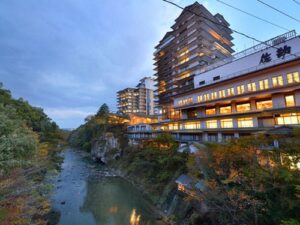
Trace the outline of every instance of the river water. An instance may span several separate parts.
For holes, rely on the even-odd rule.
[[[53,207],[60,212],[61,216],[58,225],[156,225],[154,213],[151,209],[149,202],[145,200],[138,190],[131,184],[125,180],[115,175],[105,166],[97,164],[91,161],[88,156],[81,152],[73,149],[68,149],[63,152],[64,157],[64,161],[62,165],[62,170],[57,179],[55,186],[55,190],[52,197]]]

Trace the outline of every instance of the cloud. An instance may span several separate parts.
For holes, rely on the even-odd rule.
[[[128,87],[134,87],[143,76],[151,76],[153,72],[153,57],[154,47],[168,30],[180,12],[177,8],[171,6],[160,0],[119,0],[117,4],[113,1],[83,0],[72,0],[50,1],[28,0],[24,1],[14,0],[2,0],[0,4],[0,81],[11,90],[15,97],[22,97],[34,105],[45,108],[46,112],[62,127],[74,127],[79,125],[88,113],[96,111],[102,103],[107,103],[112,110],[116,110],[116,91]]]

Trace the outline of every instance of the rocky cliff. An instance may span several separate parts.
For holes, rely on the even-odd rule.
[[[113,159],[117,159],[119,158],[121,154],[120,141],[115,137],[113,133],[108,132],[103,135],[99,137],[95,140],[93,141],[91,149],[91,153],[93,160],[103,162],[101,163],[106,163]]]

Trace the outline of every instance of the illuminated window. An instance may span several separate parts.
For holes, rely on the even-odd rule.
[[[187,129],[200,129],[201,127],[200,122],[187,122],[185,123],[184,124],[184,128]]]
[[[287,74],[287,78],[288,84],[295,83],[297,82],[298,83],[300,82],[299,75],[299,73],[298,72],[295,72]]]
[[[288,95],[286,96],[285,97],[286,107],[291,107],[295,106],[295,104],[294,95]]]
[[[231,113],[232,109],[231,111],[231,106],[224,106],[220,107],[220,114],[226,114]]]
[[[225,90],[221,90],[220,92],[219,90],[219,97],[222,98],[226,97],[226,93]]]
[[[211,94],[211,98],[212,100],[217,98],[217,92],[212,92]]]
[[[210,95],[209,94],[205,94],[204,97],[204,101],[206,101],[210,100]]]
[[[234,95],[234,88],[228,88],[227,90],[228,96],[230,96]]]
[[[238,127],[240,128],[253,127],[253,120],[250,116],[249,118],[238,118]]]
[[[181,53],[180,53],[179,57],[181,57],[185,55],[190,51],[188,49],[186,50]]]
[[[246,103],[242,104],[237,104],[236,107],[237,112],[244,112],[252,110],[251,109],[250,103]]]
[[[218,127],[217,124],[217,120],[208,120],[210,121],[206,121],[206,127],[209,128],[217,128]]]
[[[183,99],[178,101],[178,104],[179,106],[184,105],[192,104],[193,102],[193,101],[192,97],[188,97],[190,98]]]
[[[257,101],[256,104],[256,108],[260,110],[263,109],[268,109],[273,107],[272,102],[272,100],[266,100],[262,101]]]
[[[280,74],[279,76],[273,77],[272,80],[273,87],[282,86],[283,84],[283,78]]]
[[[245,89],[244,85],[241,85],[237,87],[237,94],[243,94],[245,91]]]
[[[250,83],[247,85],[248,89],[249,92],[253,92],[256,91],[256,84],[257,83],[253,82],[251,83]]]
[[[203,100],[203,96],[201,95],[200,94],[197,98],[198,102],[202,102]]]
[[[168,126],[169,130],[178,130],[178,123],[172,123],[174,124],[169,124],[169,128]]]
[[[183,59],[179,61],[179,65],[180,65],[190,60],[189,59],[188,57],[184,58]]]
[[[259,83],[260,90],[268,89],[269,87],[269,83],[268,79],[264,79],[266,80],[260,80]]]
[[[216,112],[215,108],[209,108],[211,109],[206,109],[205,111],[206,115],[212,115],[216,114]]]
[[[232,128],[233,126],[233,120],[231,119],[224,119],[220,120],[221,127],[224,128]]]
[[[285,114],[282,114],[278,117],[276,117],[276,124],[279,125],[287,125],[296,124],[300,124],[300,113],[289,113]]]

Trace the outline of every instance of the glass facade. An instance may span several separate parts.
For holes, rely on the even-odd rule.
[[[291,107],[295,106],[295,102],[294,95],[289,95],[285,96],[285,99],[286,107]]]
[[[197,122],[185,122],[184,125],[184,129],[200,129],[201,128],[200,121],[195,121]]]
[[[289,73],[287,74],[287,78],[288,84],[294,83],[298,83],[300,82],[299,73],[297,72],[292,72],[294,73]]]
[[[245,86],[243,85],[239,85],[241,86],[237,86],[237,94],[243,94],[245,91]]]
[[[279,125],[291,125],[300,124],[300,113],[289,113],[285,114],[280,114],[280,116],[278,117],[276,117],[276,124]]]
[[[256,90],[256,83],[254,82],[250,83],[247,85],[247,87],[249,92],[257,91]]]
[[[206,115],[215,115],[216,113],[216,109],[214,108],[209,108],[211,109],[206,109],[205,112]]]
[[[269,88],[269,83],[268,79],[263,79],[265,80],[260,80],[259,83],[260,90],[264,90]]]
[[[237,104],[236,107],[237,112],[244,112],[252,110],[251,109],[250,103],[246,103],[242,104]]]
[[[257,101],[256,104],[256,108],[260,110],[265,109],[269,109],[273,107],[273,105],[272,100],[266,100],[262,101]]]
[[[241,128],[247,128],[252,127],[254,126],[253,122],[253,118],[249,117],[250,118],[238,118],[238,127]]]
[[[224,128],[232,128],[233,126],[233,120],[231,119],[224,119],[220,120],[221,127]]]
[[[210,121],[206,121],[206,127],[209,128],[218,128],[217,121],[218,120],[208,120]]]
[[[227,114],[232,112],[231,107],[232,106],[223,106],[221,107],[220,108],[220,114]]]
[[[272,80],[273,87],[282,86],[283,84],[283,78],[280,74],[279,76],[273,77]]]

